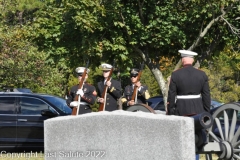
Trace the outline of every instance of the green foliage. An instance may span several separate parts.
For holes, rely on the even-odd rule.
[[[133,0],[125,1],[112,0],[111,3],[109,1],[87,0],[76,1],[34,0],[0,0],[0,7],[1,11],[0,18],[0,29],[1,33],[0,40],[1,58],[0,63],[6,69],[0,71],[0,75],[7,75],[1,79],[5,83],[12,83],[16,86],[29,86],[36,91],[53,93],[59,95],[63,95],[66,89],[78,82],[72,71],[78,66],[85,66],[86,60],[90,60],[90,66],[91,70],[88,81],[95,86],[98,81],[101,77],[101,72],[98,67],[102,62],[111,62],[116,59],[121,76],[117,77],[117,71],[113,73],[115,78],[120,78],[124,87],[128,81],[128,71],[134,66],[144,60],[146,65],[142,78],[142,83],[148,84],[152,96],[160,94],[157,84],[154,80],[160,75],[151,72],[158,71],[162,72],[164,76],[170,76],[173,66],[161,61],[165,57],[169,58],[172,63],[176,60],[171,57],[176,56],[177,50],[182,49],[187,49],[199,37],[199,33],[208,25],[211,20],[222,14],[222,8],[226,11],[227,7],[234,6],[224,18],[214,24],[208,31],[199,44],[193,49],[209,61],[213,61],[209,74],[211,81],[211,86],[213,98],[220,99],[225,102],[237,99],[230,94],[231,99],[227,99],[227,95],[231,93],[235,93],[239,96],[237,87],[232,87],[240,81],[236,78],[239,73],[239,52],[229,51],[220,52],[228,45],[234,47],[239,43],[239,37],[235,36],[232,29],[226,24],[230,23],[235,27],[239,29],[240,25],[236,19],[239,17],[239,2],[230,0],[212,1],[214,0],[206,1],[193,0],[185,2],[177,0],[170,1],[166,0],[159,1],[151,0],[144,0],[139,3]],[[208,67],[209,63],[205,63],[201,66]],[[220,73],[218,78],[211,75],[217,75],[218,71]],[[212,53],[215,54],[212,60]],[[22,70],[20,75],[19,67]],[[230,61],[232,57],[235,61]],[[219,62],[220,66],[215,61]]]
[[[8,25],[22,25],[27,23],[33,21],[33,13],[40,9],[44,6],[44,2],[40,0],[10,0],[6,1],[4,0],[0,0],[0,6],[1,14],[0,16],[4,23]]]
[[[40,11],[36,15],[36,19],[29,29],[31,34],[29,35],[45,52],[49,53],[49,60],[53,63],[58,63],[58,58],[67,59],[64,65],[71,68],[82,62],[79,62],[79,59],[91,58],[92,62],[96,66],[100,64],[98,60],[104,61],[109,60],[118,59],[118,64],[127,70],[127,66],[134,65],[133,59],[141,60],[138,52],[136,52],[135,47],[144,52],[149,58],[154,59],[160,56],[164,56],[175,55],[177,50],[191,45],[198,35],[201,27],[205,27],[210,20],[216,15],[221,13],[220,8],[221,2],[209,1],[204,1],[199,4],[197,1],[190,1],[186,4],[181,1],[143,1],[143,3],[138,3],[134,1],[111,1],[111,4],[107,1],[84,1],[73,1],[69,2],[63,1],[61,5],[57,5],[51,1]],[[207,47],[216,33],[223,29],[224,37],[229,37],[228,30],[224,27],[211,27],[209,33],[206,37],[201,45]],[[212,16],[205,16],[210,12]],[[60,53],[58,50],[59,46],[61,49]]]
[[[232,54],[234,53],[229,50],[229,47],[226,47],[223,51],[219,53],[219,56],[213,57],[213,63],[209,64],[209,68],[208,69],[204,69],[209,77],[209,82],[211,93],[212,98],[220,101],[225,103],[237,101],[239,100],[240,93],[239,74],[239,70],[236,65],[240,63],[240,61],[238,58],[239,53],[237,54]]]
[[[161,95],[160,90],[160,88],[159,88],[154,76],[152,74],[150,70],[146,67],[145,68],[141,77],[141,82],[142,84],[146,84],[148,87],[149,92],[151,97],[159,95]]]
[[[12,85],[19,88],[29,88],[35,92],[41,92],[63,96],[64,94],[64,83],[65,77],[64,73],[57,68],[53,68],[45,63],[47,57],[44,52],[39,52],[37,48],[31,43],[23,39],[24,33],[25,32],[22,28],[15,27],[14,29],[8,28],[8,32],[3,32],[0,36],[1,44],[1,48],[0,53],[1,51],[0,60],[1,67],[0,74],[0,80],[3,85]]]
[[[20,11],[31,10],[37,8],[42,8],[44,5],[44,1],[40,0],[16,0],[18,1],[14,0],[15,2],[16,6],[15,9]],[[9,0],[12,1],[13,1],[13,0]]]

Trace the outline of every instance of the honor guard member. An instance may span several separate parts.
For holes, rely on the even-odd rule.
[[[131,81],[131,85],[127,85],[124,90],[123,96],[122,100],[121,98],[123,108],[126,109],[126,108],[135,104],[139,104],[140,103],[144,104],[148,103],[145,101],[150,98],[150,95],[148,90],[148,86],[144,85],[142,85],[140,81],[137,80],[138,72],[139,74],[139,69],[133,68],[130,72]],[[133,94],[135,84],[138,88],[135,100],[131,100]]]
[[[115,80],[112,77],[108,82],[107,80],[109,76],[111,70],[113,66],[109,64],[102,64],[101,66],[103,73],[102,72],[103,78],[103,80],[99,82],[98,83],[98,95],[97,102],[100,103],[104,103],[104,98],[101,98],[104,91],[105,84],[106,85],[108,86],[106,94],[105,111],[111,111],[118,110],[118,100],[122,95],[122,89],[121,84],[119,81]]]
[[[68,98],[66,101],[67,105],[71,107],[72,108],[78,106],[80,106],[79,110],[79,114],[83,114],[92,112],[92,110],[90,106],[94,104],[96,100],[96,95],[97,95],[95,87],[86,82],[87,78],[88,78],[88,74],[90,71],[91,70],[87,69],[87,73],[85,77],[84,83],[83,84],[82,89],[77,89],[79,88],[79,84],[72,87],[70,90]],[[85,69],[85,67],[79,67],[75,69],[79,82],[80,82]],[[79,95],[81,96],[80,101],[80,105],[78,101],[74,101],[75,96],[77,96]]]
[[[171,115],[190,116],[204,112],[210,112],[210,108],[211,102],[209,84],[207,75],[202,71],[193,67],[192,65],[194,61],[194,56],[198,55],[197,54],[197,53],[191,51],[185,50],[180,50],[177,52],[181,53],[183,68],[177,70],[173,72],[171,76],[168,94],[167,111],[167,115]]]

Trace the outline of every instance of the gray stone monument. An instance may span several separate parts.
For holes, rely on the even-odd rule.
[[[142,112],[131,112],[119,110],[118,111],[108,112],[107,111],[91,113],[83,115],[58,117],[49,119],[44,122],[44,134],[45,148],[44,155],[46,160],[94,160],[98,159],[111,160],[195,160],[195,154],[194,123],[193,118],[176,116],[168,116],[161,114],[157,114]]]

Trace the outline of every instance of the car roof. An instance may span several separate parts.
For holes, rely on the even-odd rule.
[[[155,97],[151,97],[145,101],[148,101],[151,102],[149,101],[154,102],[159,102],[159,99],[163,99],[163,96],[153,96]]]
[[[39,93],[25,92],[14,91],[12,92],[0,92],[0,96],[3,95],[26,95],[32,97],[59,97],[57,96],[45,93]],[[61,98],[60,96],[59,98]]]
[[[14,88],[13,91],[16,92],[21,92],[28,93],[32,93],[32,91],[30,89],[26,88]]]

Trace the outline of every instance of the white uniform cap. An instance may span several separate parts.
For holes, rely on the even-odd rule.
[[[107,63],[103,64],[102,63],[101,67],[103,71],[110,71],[111,70],[113,66],[109,64],[105,64]]]
[[[83,73],[86,68],[84,67],[78,67],[75,69],[76,73],[79,73],[77,74],[82,73]],[[87,69],[87,73],[91,72],[89,71],[91,70]]]
[[[139,69],[135,68],[132,68],[130,72],[130,74],[134,74],[132,75],[137,74],[139,73]]]
[[[192,51],[186,50],[178,50],[179,53],[181,53],[181,57],[189,57],[193,58],[194,56],[199,55],[197,53]]]

